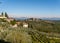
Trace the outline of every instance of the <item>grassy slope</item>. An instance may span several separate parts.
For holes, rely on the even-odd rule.
[[[2,39],[6,41],[8,41],[12,43],[21,43],[19,42],[24,43],[49,43],[47,42],[54,43],[58,42],[56,43],[60,42],[59,39],[60,41],[60,39],[53,38],[55,39],[51,38],[52,39],[48,38],[47,39],[47,35],[49,37],[59,37],[60,33],[59,35],[60,31],[60,26],[59,28],[60,24],[57,22],[55,22],[45,21],[42,20],[37,22],[35,21],[25,21],[28,22],[29,26],[29,28],[24,28],[20,27],[14,28],[9,27],[9,23],[1,24],[0,22],[0,28],[1,26],[0,31],[0,39]],[[56,36],[57,34],[58,32],[58,36]]]
[[[41,21],[43,20],[37,22],[35,21],[26,21],[29,23],[29,27],[35,29],[39,31],[48,32],[60,33],[60,26],[59,28],[60,24],[58,23],[57,23],[49,21]]]

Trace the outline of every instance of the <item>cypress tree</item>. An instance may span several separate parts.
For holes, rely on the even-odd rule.
[[[9,18],[8,17],[8,15],[5,11],[5,17]]]
[[[1,15],[3,16],[4,15],[2,11]]]

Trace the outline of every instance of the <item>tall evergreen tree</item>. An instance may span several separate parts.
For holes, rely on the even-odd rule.
[[[5,11],[5,17],[9,18],[7,13]]]
[[[1,15],[3,16],[4,15],[2,11]]]

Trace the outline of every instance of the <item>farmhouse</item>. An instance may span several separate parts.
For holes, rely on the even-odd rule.
[[[28,23],[23,23],[23,27],[25,28],[28,28]]]

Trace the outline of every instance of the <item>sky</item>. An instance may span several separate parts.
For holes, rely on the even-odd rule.
[[[9,16],[14,17],[60,17],[60,0],[0,0],[0,2],[3,2],[1,3],[0,4],[0,13],[3,12],[7,12]]]

